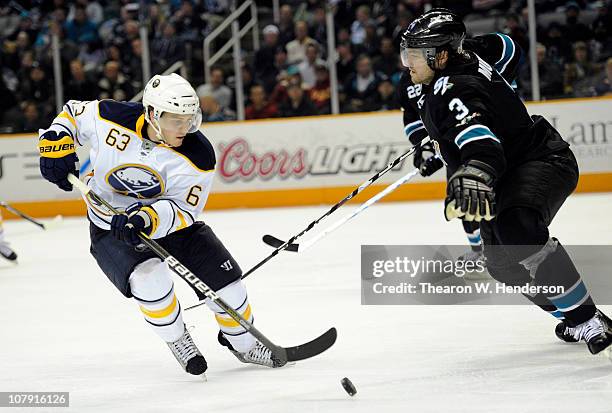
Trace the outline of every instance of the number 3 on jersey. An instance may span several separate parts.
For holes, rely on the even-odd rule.
[[[466,117],[469,114],[469,110],[463,103],[459,98],[453,98],[449,103],[449,109],[452,111],[456,111],[460,112],[454,117],[458,120],[461,120]]]

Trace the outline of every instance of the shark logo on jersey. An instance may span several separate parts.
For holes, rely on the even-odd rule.
[[[144,165],[136,164],[125,164],[111,170],[106,177],[106,181],[115,191],[124,195],[140,199],[157,197],[163,193],[165,188],[164,182],[159,173]]]

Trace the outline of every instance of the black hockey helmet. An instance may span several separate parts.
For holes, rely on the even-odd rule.
[[[402,33],[400,46],[402,51],[411,48],[434,49],[434,53],[427,53],[427,61],[430,67],[432,67],[435,59],[435,53],[441,50],[447,50],[456,52],[460,51],[461,46],[466,34],[466,29],[465,25],[460,17],[448,9],[442,8],[434,8],[413,21],[406,30]]]

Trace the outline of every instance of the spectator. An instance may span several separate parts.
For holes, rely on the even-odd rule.
[[[279,30],[279,43],[284,46],[286,45],[295,38],[294,32],[295,28],[293,17],[293,11],[290,5],[285,4],[280,7],[279,14],[279,22],[278,26]]]
[[[538,71],[540,83],[540,92],[541,96],[548,99],[561,97],[563,94],[563,73],[561,67],[554,61],[546,58],[546,47],[539,43],[536,46],[536,53],[538,65]],[[519,77],[519,81],[522,93],[527,100],[532,98],[531,68],[528,61],[520,70]]]
[[[3,76],[0,76],[0,96],[2,97],[0,100],[0,121],[4,124],[8,124],[9,120],[6,115],[9,110],[17,106],[17,99],[14,93],[7,86]]]
[[[562,65],[570,59],[572,50],[571,45],[564,37],[562,26],[556,22],[552,22],[547,29],[544,37],[543,42],[547,50],[547,58],[552,60],[556,63]]]
[[[245,117],[247,120],[252,119],[260,119],[277,117],[278,111],[276,104],[272,102],[268,102],[266,98],[266,94],[262,85],[253,85],[250,90],[250,98],[251,104],[246,107],[245,112]]]
[[[287,89],[290,83],[296,83],[301,84],[302,80],[298,70],[296,66],[290,66],[285,70],[281,71],[278,76],[278,81],[273,90],[269,96],[269,101],[274,102],[277,106],[286,101],[288,97],[287,93]]]
[[[594,88],[596,96],[600,96],[607,95],[609,96],[612,95],[612,58],[608,58],[606,62],[604,74],[596,84]]]
[[[107,61],[114,61],[120,64],[122,63],[122,53],[120,47],[114,44],[109,46],[106,50],[106,57]]]
[[[17,35],[15,41],[5,41],[3,46],[3,67],[11,68],[14,72],[19,70],[20,63],[25,53],[32,52],[29,35],[27,31],[20,31]]]
[[[592,25],[593,40],[594,46],[598,51],[598,56],[603,60],[612,56],[612,12],[602,1],[602,5],[598,8],[598,12],[597,16],[593,22]]]
[[[106,60],[106,55],[101,41],[97,39],[97,41],[89,43],[83,46],[80,51],[77,57],[82,63],[85,71],[88,72],[97,72],[99,67],[101,67]],[[73,58],[69,59],[63,58],[63,60],[71,61],[75,59]]]
[[[104,65],[103,76],[98,82],[99,95],[98,99],[129,100],[133,95],[133,90],[127,79],[120,71],[120,63],[113,61],[109,61]]]
[[[393,28],[391,35],[393,40],[393,44],[399,49],[401,39],[401,35],[411,22],[413,17],[411,13],[407,11],[402,12],[398,13],[398,17],[397,24]]]
[[[84,8],[87,18],[91,22],[96,26],[102,23],[104,19],[104,11],[101,5],[96,1],[80,0],[76,0],[76,5],[72,6],[68,15],[68,20],[73,19],[76,13],[76,8],[80,7]]]
[[[155,39],[152,44],[152,53],[155,58],[152,62],[155,73],[161,73],[174,63],[183,59],[184,57],[184,50],[183,43],[180,42],[176,34],[176,30],[173,24],[169,22],[167,22],[161,25],[162,29],[162,33],[161,37]]]
[[[309,44],[316,43],[316,41],[308,36],[308,27],[306,21],[299,21],[295,23],[295,40],[289,42],[286,46],[289,64],[298,64],[305,59],[306,47]]]
[[[344,84],[350,75],[355,72],[355,60],[352,51],[350,43],[340,43],[337,47],[338,61],[336,64],[336,68],[338,80],[339,84]]]
[[[388,37],[383,37],[380,43],[380,55],[373,59],[373,66],[375,70],[385,74],[386,76],[391,77],[398,71],[398,66],[399,62],[398,53],[396,53],[394,48],[392,39]]]
[[[70,77],[66,85],[64,96],[66,101],[71,100],[94,100],[97,98],[98,94],[96,82],[89,76],[85,72],[82,62],[78,59],[75,59],[70,62]]]
[[[129,75],[129,79],[133,90],[138,90],[142,89],[143,85],[142,58],[142,44],[141,39],[135,39],[131,41],[131,52],[127,66],[127,70]]]
[[[503,32],[509,36],[526,52],[529,50],[529,42],[526,31],[525,27],[521,23],[519,15],[512,13],[507,15]]]
[[[275,55],[279,45],[279,29],[274,25],[267,25],[263,30],[263,36],[264,44],[255,54],[254,61],[254,65],[256,72],[256,77],[266,83],[266,89],[269,90],[268,85],[269,79],[274,78],[275,76]]]
[[[272,68],[264,75],[258,79],[261,84],[265,87],[266,93],[271,93],[275,88],[280,80],[280,74],[288,69],[287,58],[287,53],[283,46],[279,46],[276,51],[274,55]]]
[[[315,115],[317,113],[314,105],[299,83],[290,83],[287,90],[288,99],[280,106],[280,113],[282,117],[307,116]]]
[[[313,16],[313,21],[311,26],[311,30],[312,38],[320,45],[325,45],[327,42],[326,16],[325,7],[319,6],[314,9]]]
[[[20,124],[17,126],[16,131],[23,132],[38,132],[39,129],[43,129],[49,126],[49,119],[42,115],[36,103],[32,101],[27,101],[22,104],[22,115],[19,120]]]
[[[232,92],[230,88],[224,84],[224,71],[220,68],[212,68],[210,76],[210,82],[199,86],[196,91],[199,97],[207,95],[212,95],[222,108],[229,108],[232,98]]]
[[[317,44],[313,43],[308,45],[306,49],[306,56],[305,60],[298,65],[298,69],[301,75],[305,87],[309,89],[314,86],[316,81],[315,70],[316,65],[325,65],[325,62],[319,58],[319,48]]]
[[[357,72],[349,77],[345,85],[344,90],[347,100],[346,110],[353,112],[362,111],[370,105],[376,94],[378,86],[384,75],[378,73],[373,70],[370,58],[365,55],[361,55],[357,60],[356,66]]]
[[[48,78],[46,71],[40,63],[35,61],[30,69],[28,78],[21,85],[21,96],[22,100],[31,100],[39,104],[49,104],[52,97],[52,85]]]
[[[601,70],[601,65],[595,63],[591,61],[586,43],[582,42],[578,42],[574,44],[573,61],[565,65],[564,80],[564,91],[567,95],[576,97],[583,96],[590,96],[592,93],[592,85],[594,80]]]
[[[112,42],[119,47],[121,56],[125,59],[130,55],[131,51],[131,41],[140,38],[139,33],[139,27],[137,22],[133,20],[127,20],[120,26],[123,30],[119,30],[116,36]]]
[[[329,73],[325,65],[319,65],[315,67],[316,81],[314,85],[310,90],[309,93],[310,98],[315,106],[318,114],[327,114],[331,113],[330,106],[331,95]]]
[[[192,43],[201,47],[200,41],[203,39],[204,31],[206,24],[201,18],[199,14],[195,12],[193,4],[188,0],[183,0],[180,7],[172,17],[170,20],[176,27],[177,33],[180,33],[179,37],[184,41]]]
[[[370,16],[371,12],[369,7],[366,5],[362,5],[357,8],[356,15],[356,19],[351,25],[351,40],[352,44],[357,45],[361,45],[366,38],[366,26],[372,22]]]
[[[396,98],[395,89],[392,83],[389,79],[384,79],[378,84],[377,92],[374,96],[370,105],[366,109],[370,111],[385,111],[399,109],[400,106]]]
[[[67,39],[68,39],[78,44],[90,43],[96,41],[98,37],[96,27],[96,25],[88,19],[85,7],[79,4],[80,5],[75,6],[74,19],[67,22],[65,27]]]
[[[341,28],[338,30],[337,37],[337,43],[339,44],[346,43],[350,45],[351,44],[350,37],[350,31],[346,28]]]
[[[200,104],[202,112],[203,118],[203,122],[218,122],[236,120],[236,114],[228,108],[224,108],[219,105],[214,96],[210,95],[204,95],[200,97]]]
[[[591,32],[587,26],[579,21],[580,12],[580,8],[575,1],[569,1],[566,5],[565,39],[567,41],[573,43],[579,41],[587,41],[591,36]]]

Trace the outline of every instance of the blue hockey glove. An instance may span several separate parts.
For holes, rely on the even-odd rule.
[[[111,234],[117,239],[131,246],[137,246],[142,243],[138,235],[141,232],[149,236],[154,233],[158,225],[159,218],[154,209],[148,206],[144,206],[139,202],[129,206],[123,214],[118,214],[113,216],[111,222]]]

